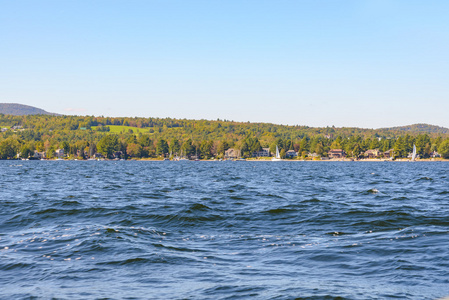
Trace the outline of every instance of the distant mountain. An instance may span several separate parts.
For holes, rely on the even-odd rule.
[[[433,133],[448,134],[449,132],[449,128],[442,127],[433,125],[425,124],[419,123],[421,124],[415,124],[411,125],[394,127],[386,128],[381,128],[388,130],[401,131],[413,133]]]
[[[57,116],[58,114],[48,112],[44,110],[31,106],[14,103],[0,103],[0,114],[17,115],[39,115],[37,114],[46,115],[55,115]]]

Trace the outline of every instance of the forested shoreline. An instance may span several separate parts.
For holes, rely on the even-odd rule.
[[[45,152],[48,159],[55,158],[55,150],[62,149],[66,158],[86,159],[99,153],[108,158],[113,158],[116,153],[121,153],[122,158],[158,158],[179,155],[204,159],[213,158],[222,158],[226,150],[230,148],[238,149],[241,157],[250,157],[263,148],[269,148],[272,153],[277,145],[283,156],[290,149],[298,153],[298,158],[305,158],[313,154],[319,157],[326,157],[330,149],[343,149],[348,157],[359,158],[369,149],[378,149],[383,152],[393,149],[395,158],[405,158],[411,151],[415,143],[418,155],[422,158],[429,158],[435,151],[449,159],[449,134],[438,132],[405,132],[394,128],[386,129],[341,128],[331,127],[317,128],[305,126],[291,126],[262,123],[237,122],[225,120],[194,120],[163,118],[115,118],[111,117],[34,115],[18,116],[0,114],[0,159],[32,158],[35,152]]]

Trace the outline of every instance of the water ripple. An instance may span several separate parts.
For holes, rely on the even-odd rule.
[[[434,299],[449,295],[449,200],[449,163],[402,163],[284,162],[274,164],[269,162],[206,162],[194,163],[121,161],[117,162],[80,161],[76,162],[29,161],[19,163],[0,161],[0,286],[0,298],[9,299],[57,298],[62,299],[139,299],[143,298],[162,299],[172,298],[201,299],[259,298],[268,299]]]

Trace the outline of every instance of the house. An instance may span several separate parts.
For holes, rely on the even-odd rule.
[[[308,153],[308,155],[306,156],[314,158],[316,157],[320,157],[321,156],[316,153]]]
[[[331,149],[328,153],[329,158],[342,158],[346,157],[346,154],[344,150],[340,149]]]
[[[434,151],[433,150],[430,154],[430,157],[433,158],[438,158],[442,156],[438,153],[439,152]]]
[[[35,149],[33,157],[37,159],[45,159],[46,157],[46,152],[39,152],[36,150]]]
[[[409,153],[407,156],[407,158],[408,158],[412,159],[413,157],[413,153]],[[420,158],[420,155],[418,154],[417,153],[416,158]]]
[[[8,129],[9,128],[1,128],[1,132],[6,132]]]
[[[57,149],[55,152],[55,156],[58,158],[62,158],[64,155],[64,149]]]
[[[99,159],[104,158],[103,154],[99,153],[95,153],[93,156],[93,158]]]
[[[293,158],[298,156],[298,153],[293,150],[289,150],[285,153],[285,157],[288,158]]]
[[[381,156],[382,154],[382,152],[377,149],[371,149],[366,151],[365,150],[364,156],[370,158],[376,158]]]
[[[390,150],[384,152],[383,154],[384,158],[390,158],[394,157],[394,149],[390,149]]]
[[[252,155],[254,157],[270,157],[270,152],[269,148],[262,148],[262,150],[260,151],[253,152]]]
[[[120,159],[121,158],[123,157],[123,152],[121,151],[117,151],[113,153],[113,157],[116,158]]]
[[[86,155],[84,150],[79,150],[81,149],[77,150],[76,156],[79,157],[81,157],[83,154],[83,157]]]
[[[231,148],[225,151],[225,159],[238,159],[236,158],[240,157],[240,150],[232,148]]]

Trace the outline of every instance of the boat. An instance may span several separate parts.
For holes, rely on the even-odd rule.
[[[414,143],[413,147],[412,160],[413,161],[415,161],[416,157],[416,147]]]
[[[184,155],[183,157],[183,153],[181,149],[181,155],[182,156],[178,157],[177,161],[189,161]]]
[[[279,150],[277,144],[276,147],[276,156],[271,159],[271,161],[282,161],[281,157],[280,156]]]

